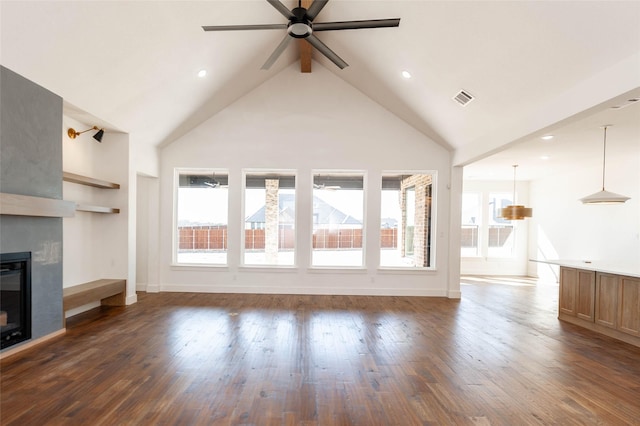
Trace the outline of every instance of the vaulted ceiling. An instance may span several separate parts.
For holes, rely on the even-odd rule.
[[[536,140],[543,133],[581,123],[594,127],[593,132],[599,136],[598,114],[610,114],[609,106],[640,95],[640,1],[515,2],[461,1],[368,1],[330,0],[313,22],[401,18],[400,27],[317,32],[319,38],[350,65],[342,70],[314,50],[313,65],[325,67],[441,145],[453,150],[455,164],[467,164],[500,150]],[[223,1],[1,1],[1,64],[65,98],[67,114],[91,114],[109,129],[130,132],[133,143],[163,146],[171,142],[299,59],[298,43],[292,43],[268,71],[260,68],[284,36],[286,30],[204,32],[202,25],[287,23],[287,19],[265,0]],[[628,107],[624,116],[605,117],[637,137],[640,103]],[[452,99],[462,89],[475,97],[464,108]],[[200,69],[208,70],[205,78],[196,77]],[[401,77],[402,70],[411,73],[411,79]],[[298,3],[282,0],[289,9]]]

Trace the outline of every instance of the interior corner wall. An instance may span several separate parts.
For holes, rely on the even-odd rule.
[[[146,144],[135,143],[135,141],[132,141],[131,146],[131,162],[134,172],[140,175],[152,177],[159,177],[159,152],[157,147]]]
[[[607,153],[607,164],[606,175],[606,189],[632,198],[625,203],[613,205],[584,205],[578,200],[601,189],[602,165],[595,162],[593,166],[578,164],[560,174],[553,174],[541,179],[534,180],[531,184],[530,199],[534,212],[531,224],[530,252],[532,258],[542,259],[588,260],[623,266],[637,266],[640,262],[640,138],[635,151],[626,150],[617,154],[613,149]],[[535,262],[529,262],[530,274],[536,276],[551,276],[557,273],[553,267]]]
[[[449,275],[448,280],[449,284],[448,297],[457,299],[461,298],[461,285],[460,281],[461,269],[461,232],[462,210],[463,166],[453,166],[451,170],[450,201],[450,206],[449,215],[450,219],[449,228],[450,237],[449,250]]]
[[[158,292],[158,246],[159,214],[159,201],[158,203],[159,191],[158,178],[137,175],[137,183],[136,206],[137,210],[136,219],[137,223],[136,232],[136,287],[137,291]]]
[[[319,64],[314,64],[314,73],[302,74],[293,64],[186,135],[162,150],[160,184],[160,291],[177,291],[324,294],[369,294],[447,296],[448,282],[450,152],[443,148],[336,76]],[[294,269],[244,267],[240,265],[240,239],[229,243],[229,266],[224,268],[172,266],[174,218],[174,169],[180,167],[217,168],[229,171],[229,234],[240,237],[244,225],[242,219],[242,170],[247,168],[297,170],[297,265]],[[434,230],[435,270],[379,270],[379,241],[366,236],[379,235],[380,217],[380,182],[383,171],[433,171],[437,173],[434,189]],[[362,270],[322,270],[310,267],[312,172],[320,169],[365,171],[365,186],[370,189],[365,195],[365,237],[366,267]]]
[[[85,204],[120,208],[120,214],[106,214],[77,211],[74,217],[64,218],[64,288],[103,278],[114,278],[127,279],[129,268],[128,229],[129,198],[129,140],[127,134],[106,132],[101,144],[95,141],[88,132],[79,136],[75,139],[70,139],[66,134],[67,128],[84,129],[90,128],[93,123],[82,123],[64,115],[62,128],[63,166],[65,171],[120,184],[120,189],[103,189],[67,182],[63,184],[64,199]]]
[[[137,224],[136,231],[137,235],[136,254],[136,287],[138,291],[145,291],[148,281],[148,272],[149,234],[149,229],[145,224],[150,215],[149,202],[150,195],[148,188],[150,178],[138,175],[137,177],[136,208],[136,218]]]
[[[57,199],[62,199],[62,145],[61,140],[62,98],[4,67],[0,67],[0,192]],[[63,231],[61,218],[17,216],[1,215],[0,220],[0,251],[4,253],[17,252],[32,252],[32,341],[63,329],[62,307],[62,292],[63,266],[62,257]]]

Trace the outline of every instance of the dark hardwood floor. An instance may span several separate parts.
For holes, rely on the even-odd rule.
[[[440,298],[194,294],[177,293],[139,294],[139,303],[126,307],[101,307],[67,320],[67,334],[1,362],[1,425],[450,425],[613,425],[640,424],[640,349],[556,320],[558,286],[539,284],[527,279],[487,279],[464,277],[461,301]]]

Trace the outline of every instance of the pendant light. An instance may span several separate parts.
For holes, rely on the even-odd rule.
[[[605,125],[601,127],[604,129],[603,150],[602,190],[588,196],[581,198],[580,201],[584,204],[619,204],[624,203],[631,198],[630,197],[610,192],[605,190],[605,170],[606,148],[606,136],[607,128],[612,125]]]
[[[515,205],[516,197],[516,169],[519,165],[513,165],[514,171],[513,198],[513,205],[506,206],[505,208],[500,209],[499,213],[499,217],[508,220],[522,220],[528,217],[532,217],[532,208],[527,208],[522,205]]]

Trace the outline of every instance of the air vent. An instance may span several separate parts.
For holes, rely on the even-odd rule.
[[[475,98],[467,92],[463,90],[462,90],[456,94],[452,99],[459,103],[460,105],[465,106],[469,103]]]
[[[612,106],[611,109],[621,109],[628,106],[640,101],[640,98],[633,98],[629,99],[623,103],[618,105]]]

